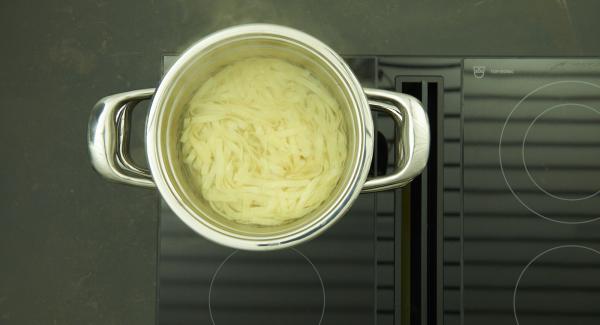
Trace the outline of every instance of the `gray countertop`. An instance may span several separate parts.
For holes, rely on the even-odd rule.
[[[102,96],[121,91],[155,86],[160,78],[162,57],[166,53],[177,53],[207,33],[232,25],[250,22],[272,22],[299,28],[323,40],[343,54],[451,55],[486,56],[600,56],[600,42],[598,38],[600,2],[594,1],[504,1],[482,0],[454,1],[422,1],[410,4],[406,1],[264,1],[74,1],[3,2],[0,6],[1,60],[3,67],[0,82],[0,135],[3,150],[0,164],[0,324],[153,324],[156,311],[156,278],[158,211],[157,192],[107,183],[91,170],[86,146],[86,126],[91,107]]]

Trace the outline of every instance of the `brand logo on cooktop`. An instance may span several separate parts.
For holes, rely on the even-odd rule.
[[[473,66],[473,71],[474,77],[478,79],[482,79],[483,78],[485,74],[486,68],[485,66]]]

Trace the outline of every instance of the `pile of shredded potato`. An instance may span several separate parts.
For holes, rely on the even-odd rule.
[[[302,217],[313,211],[329,198],[341,177],[347,154],[347,133],[340,106],[327,88],[306,69],[281,59],[257,57],[242,60],[224,67],[202,85],[189,102],[189,110],[184,118],[181,139],[183,157],[195,185],[206,201],[222,216],[237,223],[269,226],[283,224]]]

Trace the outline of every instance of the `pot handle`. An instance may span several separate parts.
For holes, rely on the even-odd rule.
[[[430,141],[430,132],[428,119],[426,113],[421,104],[416,98],[406,94],[376,89],[365,88],[364,92],[372,109],[389,114],[394,120],[397,126],[396,139],[396,145],[398,157],[395,170],[392,174],[379,177],[369,178],[363,185],[362,192],[374,192],[397,188],[406,185],[422,172],[428,160]]]
[[[156,187],[149,171],[135,165],[131,159],[128,150],[131,113],[136,104],[143,100],[151,97],[156,89],[150,88],[121,93],[105,97],[98,101],[92,110],[88,125],[88,147],[94,169],[106,179],[121,183],[151,188]]]

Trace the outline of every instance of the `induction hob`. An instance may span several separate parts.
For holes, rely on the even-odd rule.
[[[364,86],[406,92],[421,100],[428,112],[433,137],[428,168],[406,188],[360,195],[350,212],[319,238],[291,249],[262,253],[238,251],[213,244],[190,230],[162,203],[160,217],[159,284],[159,324],[368,324],[596,324],[600,323],[600,154],[600,60],[557,58],[441,58],[362,56],[345,58]],[[394,125],[390,117],[373,112],[377,135],[371,175],[388,173],[394,166]],[[165,71],[177,56],[164,56]]]

